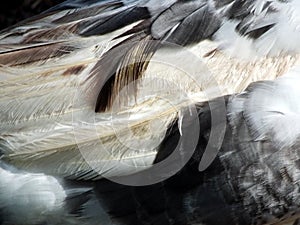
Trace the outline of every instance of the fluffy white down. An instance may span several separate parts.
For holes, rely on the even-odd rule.
[[[298,67],[281,77],[273,81],[266,82],[266,81],[253,84],[246,92],[246,95],[241,95],[234,99],[230,106],[231,115],[237,112],[242,112],[246,119],[255,140],[270,140],[278,149],[295,146],[299,146],[300,122],[300,106],[299,102],[300,96],[300,68]]]
[[[9,171],[10,167],[5,166],[5,167],[0,168],[0,207],[3,211],[3,215],[5,216],[4,221],[17,224],[35,224],[50,220],[54,220],[63,212],[64,202],[66,194],[56,178],[42,174],[20,173],[12,168],[13,172]]]

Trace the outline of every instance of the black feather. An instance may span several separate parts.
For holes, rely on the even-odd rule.
[[[123,88],[132,83],[143,76],[151,57],[159,46],[159,42],[152,41],[148,35],[142,34],[140,35],[136,35],[127,39],[118,45],[115,46],[104,55],[95,66],[91,75],[92,76],[99,76],[97,87],[98,86],[100,91],[97,100],[95,110],[96,112],[100,112],[110,108],[116,97]],[[130,93],[136,93],[136,90],[129,90]],[[120,106],[126,104],[126,102],[120,102]],[[129,98],[131,96],[128,92]]]
[[[229,4],[235,1],[236,0],[214,0],[214,4],[217,9],[221,8],[228,5]]]
[[[62,3],[50,8],[45,12],[55,12],[64,10],[75,9],[81,8],[88,7],[94,4],[96,4],[100,2],[116,2],[113,0],[100,1],[98,0],[67,0]]]
[[[53,23],[60,24],[73,22],[77,20],[90,21],[92,21],[92,17],[96,17],[101,15],[101,13],[114,10],[115,9],[120,8],[125,5],[121,2],[117,1],[108,1],[110,2],[105,2],[102,4],[97,5],[88,7],[81,7],[75,10],[71,10],[70,12],[65,15],[53,21]]]
[[[272,28],[275,24],[270,24],[272,25],[269,25],[253,30],[245,34],[246,35],[247,35],[251,38],[256,39],[260,37]]]
[[[84,22],[80,24],[79,29],[83,29],[83,32],[79,32],[82,36],[101,35],[114,31],[121,28],[138,21],[141,20],[150,18],[151,16],[147,8],[145,7],[134,7],[126,10],[122,12],[112,16],[111,17],[102,19],[98,21],[92,21]],[[88,27],[88,29],[85,28]]]
[[[256,0],[235,0],[233,4],[227,12],[226,15],[229,19],[236,19],[241,20],[248,16],[250,13],[251,15],[251,7]]]

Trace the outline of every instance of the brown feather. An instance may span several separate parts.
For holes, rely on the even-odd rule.
[[[30,33],[27,35],[22,43],[26,44],[31,43],[42,42],[46,40],[47,41],[56,40],[60,40],[64,39],[64,37],[68,38],[70,35],[71,34],[76,32],[77,28],[77,24],[72,24],[70,25],[63,25],[53,28],[38,30],[36,32]]]
[[[45,60],[53,58],[58,57],[71,53],[75,48],[71,46],[65,45],[64,43],[60,42],[58,43],[51,43],[35,46],[30,46],[14,50],[8,51],[1,53],[0,54],[0,65],[4,65],[15,66],[27,64],[37,63],[42,64]]]
[[[76,65],[74,66],[69,68],[65,71],[64,71],[62,75],[64,76],[75,75],[79,75],[86,67],[86,65]]]

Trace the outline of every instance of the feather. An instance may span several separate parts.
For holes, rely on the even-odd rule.
[[[18,125],[19,132],[15,133],[11,132],[17,127],[15,125],[2,127],[2,131],[6,131],[2,136],[1,149],[4,154],[2,158],[19,167],[25,168],[30,171],[46,171],[50,174],[54,174],[67,177],[77,177],[83,179],[105,176],[109,177],[117,175],[132,173],[133,171],[143,169],[144,166],[149,166],[154,159],[157,146],[161,140],[169,123],[173,120],[175,111],[169,106],[165,106],[158,107],[155,114],[153,110],[148,116],[146,109],[151,106],[154,102],[147,102],[139,107],[115,116],[111,119],[111,115],[103,116],[91,115],[92,121],[81,121],[82,116],[86,117],[87,110],[73,115],[73,123],[67,124],[64,117],[47,120],[43,119],[43,127],[35,126],[31,126],[27,123]],[[152,124],[161,131],[151,134],[149,129]],[[160,117],[164,122],[159,124],[155,123],[156,117]],[[127,117],[134,113],[134,117]],[[8,136],[5,134],[11,129]],[[125,131],[131,131],[126,135]],[[93,118],[98,122],[94,123]],[[132,148],[137,150],[129,150]]]
[[[25,47],[20,50],[13,50],[5,52],[2,52],[0,56],[0,64],[4,65],[15,66],[26,64],[34,63],[48,60],[52,58],[53,57],[60,57],[65,54],[69,54],[74,50],[71,46],[63,45],[63,43],[51,43],[49,44],[45,44],[41,46],[35,46]],[[14,61],[12,65],[11,62]]]
[[[251,127],[250,129],[256,133],[253,134],[256,139],[263,139],[267,136],[272,137],[275,146],[280,149],[282,148],[291,147],[297,141],[299,132],[298,127],[293,125],[298,123],[299,119],[299,108],[297,103],[298,95],[300,94],[298,90],[298,70],[292,71],[284,77],[278,79],[276,83],[271,86],[267,83],[253,87],[255,90],[251,96],[248,103],[245,106],[245,116],[249,121]]]
[[[40,173],[26,173],[19,171],[11,166],[1,162],[0,174],[1,182],[0,188],[1,192],[0,197],[0,206],[2,217],[1,219],[6,223],[27,224],[36,224],[45,222],[53,224],[59,224],[63,223],[68,224],[72,224],[80,221],[84,224],[88,224],[91,220],[90,218],[85,218],[85,209],[90,203],[92,188],[83,187],[76,185],[72,185],[72,187],[68,184],[64,183],[61,179],[53,177]],[[28,210],[28,206],[30,206],[30,210]],[[8,185],[10,188],[6,189]]]
[[[92,22],[91,26],[89,20],[88,23],[82,23],[81,22],[80,27],[84,28],[80,31],[80,35],[86,36],[97,35],[105,34],[116,30],[120,28],[138,21],[150,18],[150,15],[147,9],[148,8],[141,7],[137,8],[130,8],[123,11],[115,15],[109,16],[109,18],[103,18],[102,20],[92,21]]]
[[[169,1],[162,3],[156,0],[138,1],[96,1],[76,0],[63,3],[37,16],[1,32],[0,38],[0,142],[1,160],[32,175],[38,173],[42,176],[58,176],[65,179],[95,181],[101,183],[104,178],[125,180],[133,174],[142,177],[152,168],[164,169],[163,163],[177,148],[180,152],[171,159],[170,170],[162,174],[158,172],[152,175],[161,181],[176,174],[186,163],[195,173],[188,194],[184,193],[178,201],[191,211],[186,215],[197,223],[221,224],[217,216],[200,210],[207,204],[206,198],[187,198],[189,194],[194,197],[203,192],[219,202],[212,209],[222,206],[221,212],[235,212],[228,220],[242,222],[259,212],[260,196],[266,196],[264,200],[270,204],[281,203],[271,197],[266,185],[258,182],[256,188],[263,190],[256,192],[249,188],[256,178],[264,178],[264,173],[252,176],[251,171],[269,171],[259,163],[261,159],[289,184],[278,191],[281,196],[298,177],[298,171],[292,172],[297,155],[288,156],[287,149],[293,149],[297,143],[299,130],[296,126],[285,132],[294,122],[298,122],[296,105],[297,89],[293,79],[284,78],[268,82],[284,74],[299,62],[298,35],[298,19],[299,4],[294,1],[283,2],[273,1],[218,1],[214,0],[184,1]],[[213,154],[206,154],[205,149],[208,144],[212,126],[208,101],[228,94],[233,95],[223,102],[229,113],[226,130],[219,135],[225,135],[224,143],[215,138]],[[199,163],[208,156],[210,160],[217,156],[216,161],[205,163],[213,166],[199,175]],[[238,195],[236,204],[220,199],[218,195],[232,196],[221,191],[220,186],[226,191]],[[288,192],[286,203],[289,199],[297,199],[295,188]],[[282,93],[293,87],[286,103]],[[179,141],[188,134],[199,139]],[[272,177],[271,185],[278,187],[283,179],[278,182]],[[282,158],[278,165],[272,164],[275,157]],[[76,206],[83,205],[80,199],[72,203]],[[259,80],[263,81],[247,88],[249,84]],[[238,207],[247,211],[242,217]],[[204,129],[196,133],[199,123]],[[258,158],[260,149],[265,159]],[[221,127],[223,120],[216,120]],[[286,41],[287,33],[292,41]],[[273,101],[273,96],[277,97],[278,102]],[[215,104],[217,110],[222,106]],[[246,172],[239,177],[240,171]],[[77,213],[77,206],[72,211]],[[279,215],[272,211],[272,215]],[[234,94],[245,91],[239,95]]]
[[[237,58],[233,59],[220,49],[218,36],[234,14],[238,24],[255,22],[254,30],[266,26],[265,21],[258,18],[264,17],[268,18],[290,7],[289,3],[260,5],[255,1],[245,3],[237,1],[232,5],[232,1],[221,3],[214,1],[194,1],[168,2],[159,7],[157,1],[152,0],[144,2],[136,1],[87,1],[65,2],[36,17],[24,22],[1,33],[1,98],[0,102],[1,140],[1,151],[5,160],[20,168],[60,175],[88,179],[98,178],[102,175],[108,176],[127,175],[137,171],[134,167],[115,169],[116,162],[131,160],[131,165],[151,165],[159,148],[153,147],[147,152],[130,152],[127,147],[117,141],[117,135],[112,131],[125,129],[140,131],[136,140],[132,133],[124,137],[124,142],[131,146],[137,139],[138,147],[142,144],[142,140],[148,140],[141,149],[148,149],[148,146],[157,146],[165,136],[168,129],[176,120],[181,107],[194,102],[205,101],[221,95],[243,91],[252,82],[259,80],[272,79],[283,74],[291,67],[297,63],[298,58],[285,55],[276,58],[268,57],[260,59],[249,64]],[[101,162],[94,172],[84,158],[89,157]],[[202,96],[221,84],[225,87],[217,94]],[[202,57],[213,49],[217,49],[213,57],[209,58]],[[149,125],[160,131],[154,135],[147,130]],[[157,100],[162,97],[171,103],[167,106]],[[98,150],[99,139],[105,142],[103,149]],[[134,118],[125,118],[128,113],[136,114]],[[163,118],[161,125],[155,122],[156,118]],[[240,35],[234,26],[230,32]],[[190,54],[179,45],[188,47]],[[86,156],[82,155],[81,148],[85,148]],[[172,42],[178,44],[169,46],[166,42]],[[190,33],[189,38],[184,38],[186,33]],[[182,68],[191,74],[186,75]],[[177,106],[171,110],[170,105]],[[278,9],[268,11],[272,7]],[[95,130],[100,134],[93,134]],[[140,109],[145,106],[145,111]]]
[[[97,76],[97,74],[101,73],[101,79],[104,79],[100,83],[105,85],[99,89],[102,91],[99,93],[95,110],[98,112],[106,110],[111,108],[112,104],[121,90],[126,87],[131,83],[139,79],[143,76],[149,62],[157,47],[159,43],[153,42],[146,36],[142,37],[137,36],[137,38],[131,38],[117,46],[106,54],[103,57],[95,66],[92,76]],[[107,64],[112,61],[112,58],[117,65],[112,65],[106,73]]]
[[[253,132],[252,122],[248,118],[249,105],[255,102],[262,103],[262,109],[275,108],[282,111],[282,105],[293,103],[299,92],[297,88],[289,94],[289,98],[276,98],[276,101],[265,101],[261,96],[261,91],[267,97],[273,93],[272,87],[276,89],[280,86],[290,85],[296,87],[300,77],[295,74],[289,74],[273,81],[265,81],[253,83],[241,94],[225,96],[226,115],[227,121],[218,120],[214,125],[211,115],[213,110],[219,110],[223,103],[217,98],[212,105],[208,102],[203,102],[196,105],[197,116],[187,120],[183,119],[182,130],[184,135],[187,130],[191,130],[197,119],[200,125],[201,130],[195,151],[189,161],[175,175],[161,182],[141,187],[124,185],[103,179],[92,182],[92,186],[100,201],[107,217],[112,220],[107,224],[147,224],[148,222],[170,224],[174,221],[180,224],[195,224],[224,225],[233,223],[240,224],[246,224],[250,221],[262,224],[285,224],[296,221],[299,216],[299,187],[293,183],[299,179],[299,156],[297,152],[300,139],[294,140],[294,146],[283,147],[276,145],[277,140],[273,139],[273,127],[265,126],[264,130],[268,130],[265,140],[258,140]],[[226,124],[226,133],[221,148],[213,161],[205,171],[198,171],[198,166],[205,151],[211,151],[206,148],[212,127],[225,122]],[[156,156],[155,164],[158,164],[169,158],[180,141],[179,115],[171,124]],[[188,110],[183,110],[181,116],[187,117]],[[266,110],[266,114],[273,116],[273,112]],[[299,124],[299,120],[294,120],[296,128]],[[175,160],[172,164],[179,164],[181,161]],[[183,153],[187,153],[188,149],[184,149]],[[262,111],[258,110],[258,114]]]

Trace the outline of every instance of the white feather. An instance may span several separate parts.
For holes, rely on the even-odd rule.
[[[230,105],[230,112],[231,120],[234,124],[235,119],[234,115],[242,112],[246,120],[254,139],[253,141],[264,140],[271,141],[274,146],[280,149],[283,148],[287,148],[297,144],[299,140],[300,128],[300,106],[299,102],[300,96],[300,91],[299,87],[300,83],[300,72],[299,67],[279,78],[273,81],[266,81],[252,84],[250,88],[247,89],[246,93],[235,97],[233,101]]]
[[[232,57],[243,58],[249,60],[255,60],[258,58],[266,56],[277,56],[283,54],[296,54],[300,52],[300,45],[299,41],[300,37],[300,18],[299,13],[300,9],[300,5],[299,1],[293,0],[294,1],[285,2],[271,1],[271,7],[278,11],[268,14],[266,10],[262,10],[262,6],[267,1],[256,1],[252,7],[253,19],[252,24],[249,25],[253,30],[257,24],[258,26],[262,27],[263,25],[274,24],[274,26],[264,34],[257,39],[253,39],[239,34],[236,28],[240,21],[236,20],[230,20],[224,19],[223,24],[220,28],[214,35],[214,40],[219,43],[219,48],[224,51]]]
[[[0,167],[0,207],[3,211],[4,220],[13,224],[36,224],[49,220],[55,221],[58,216],[63,214],[64,202],[67,195],[58,180],[53,177],[42,174],[21,173],[10,167],[4,166],[7,168]]]

